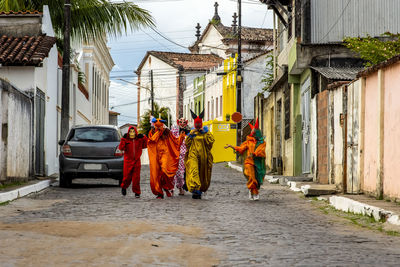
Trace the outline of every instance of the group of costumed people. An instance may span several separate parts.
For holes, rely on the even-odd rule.
[[[140,182],[141,157],[143,149],[147,148],[148,152],[150,168],[150,185],[152,193],[159,199],[163,199],[165,194],[168,198],[173,196],[175,186],[179,191],[179,195],[185,195],[184,191],[189,191],[194,199],[200,199],[210,186],[213,161],[211,150],[215,140],[207,126],[203,126],[204,110],[199,116],[191,111],[194,122],[193,130],[189,128],[188,121],[182,118],[177,121],[177,125],[170,128],[165,127],[166,120],[151,118],[152,127],[147,136],[138,133],[136,127],[131,126],[120,142],[119,149],[124,152],[124,158],[123,179],[121,185],[121,192],[125,197],[128,188],[132,182],[132,190],[136,198],[140,198],[141,193]],[[244,174],[248,181],[247,183],[250,199],[259,200],[259,190],[265,175],[265,143],[257,121],[254,126],[250,124],[252,130],[246,141],[239,146],[228,145],[224,148],[231,148],[241,154],[247,153],[244,163]]]

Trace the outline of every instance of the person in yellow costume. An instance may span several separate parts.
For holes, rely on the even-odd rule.
[[[248,179],[247,186],[249,190],[249,198],[252,200],[259,200],[259,189],[263,182],[266,173],[265,162],[266,153],[265,152],[266,145],[263,137],[261,132],[259,128],[259,123],[257,118],[255,125],[249,124],[252,130],[250,134],[246,137],[246,141],[239,146],[226,145],[225,149],[229,147],[233,149],[238,153],[243,154],[246,150],[247,152],[246,158],[244,162],[244,176]]]
[[[201,199],[202,193],[206,192],[210,185],[213,162],[213,158],[211,151],[213,144],[215,140],[212,134],[209,132],[207,126],[203,127],[202,122],[204,115],[204,110],[198,117],[192,110],[191,113],[194,120],[194,125],[195,129],[191,130],[185,141],[187,149],[185,160],[186,172],[186,184],[188,191],[192,193],[192,199]]]

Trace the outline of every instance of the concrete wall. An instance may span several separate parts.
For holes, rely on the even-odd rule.
[[[37,14],[33,15],[13,16],[14,15],[0,17],[0,33],[6,35],[17,37],[22,37],[26,35],[41,35],[41,30],[42,16]]]
[[[329,142],[330,156],[329,167],[330,183],[335,184],[339,189],[343,187],[343,135],[343,129],[344,125],[341,124],[341,114],[343,114],[343,87],[340,87],[330,92],[330,109],[330,120],[329,118],[330,132]]]
[[[310,141],[311,155],[311,173],[313,176],[313,180],[317,182],[317,164],[318,160],[317,147],[317,139],[318,141],[317,132],[317,102],[316,97],[315,97],[311,99],[310,111],[311,119],[311,131],[310,135],[311,139]]]
[[[324,184],[329,184],[328,175],[328,100],[329,92],[330,91],[326,90],[316,95],[317,103],[317,133],[318,137],[317,142],[317,153],[318,157],[317,168],[317,182]]]
[[[21,90],[28,91],[33,91],[35,87],[35,70],[34,72],[35,67],[33,66],[4,66],[0,67],[0,78],[3,79]]]
[[[27,180],[32,171],[32,122],[33,118],[32,113],[32,103],[30,98],[4,81],[0,81],[0,123],[1,127],[0,132],[0,182],[16,181]]]
[[[400,100],[400,64],[399,62],[384,70],[384,82],[383,80],[384,88],[384,138],[383,143],[384,149],[383,158],[384,162],[383,169],[384,176],[383,183],[383,192],[385,197],[400,199],[400,184],[399,173],[400,145],[399,141],[400,133],[400,108],[399,104]]]
[[[45,59],[42,68],[37,68],[35,74],[40,89],[44,91],[46,95],[46,106],[45,129],[45,165],[46,175],[49,176],[58,173],[58,152],[57,115],[57,106],[58,82],[57,78],[58,54],[56,46],[54,45],[49,54],[48,58]]]
[[[378,154],[379,136],[378,134],[380,130],[379,121],[379,104],[378,75],[379,74],[375,73],[367,78],[365,86],[365,121],[364,138],[366,142],[364,150],[364,192],[368,192],[372,193],[376,192],[377,186],[376,182],[376,178],[378,173]]]

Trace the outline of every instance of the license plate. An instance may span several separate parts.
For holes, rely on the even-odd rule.
[[[87,170],[100,170],[102,169],[102,165],[100,164],[84,164],[84,169]]]

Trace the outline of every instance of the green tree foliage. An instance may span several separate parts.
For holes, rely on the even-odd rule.
[[[381,38],[374,38],[368,35],[367,37],[363,38],[356,37],[352,38],[345,38],[344,40],[346,47],[358,53],[362,59],[364,59],[366,62],[365,66],[368,67],[377,64],[395,56],[400,54],[400,34],[393,34],[388,32],[383,34]]]
[[[267,59],[266,64],[265,74],[263,76],[261,82],[264,85],[262,89],[263,92],[267,91],[272,84],[274,80],[273,68],[274,62],[274,58],[272,54],[268,54],[266,58]]]
[[[143,134],[148,135],[148,134],[151,129],[150,116],[151,118],[151,110],[147,110],[141,118],[139,132]],[[166,125],[168,125],[170,118],[168,117],[169,109],[168,107],[161,107],[156,103],[154,103],[154,115],[153,117],[157,118],[162,117],[160,118],[167,121]]]
[[[143,27],[155,25],[149,11],[143,9],[131,2],[112,2],[108,0],[71,0],[71,32],[73,40],[82,40],[86,42],[100,38],[104,38],[107,34],[116,37],[128,32],[130,30],[135,30]],[[54,29],[58,38],[62,38],[63,34],[64,0],[0,0],[0,11],[38,10],[41,11],[44,5],[48,5]]]

